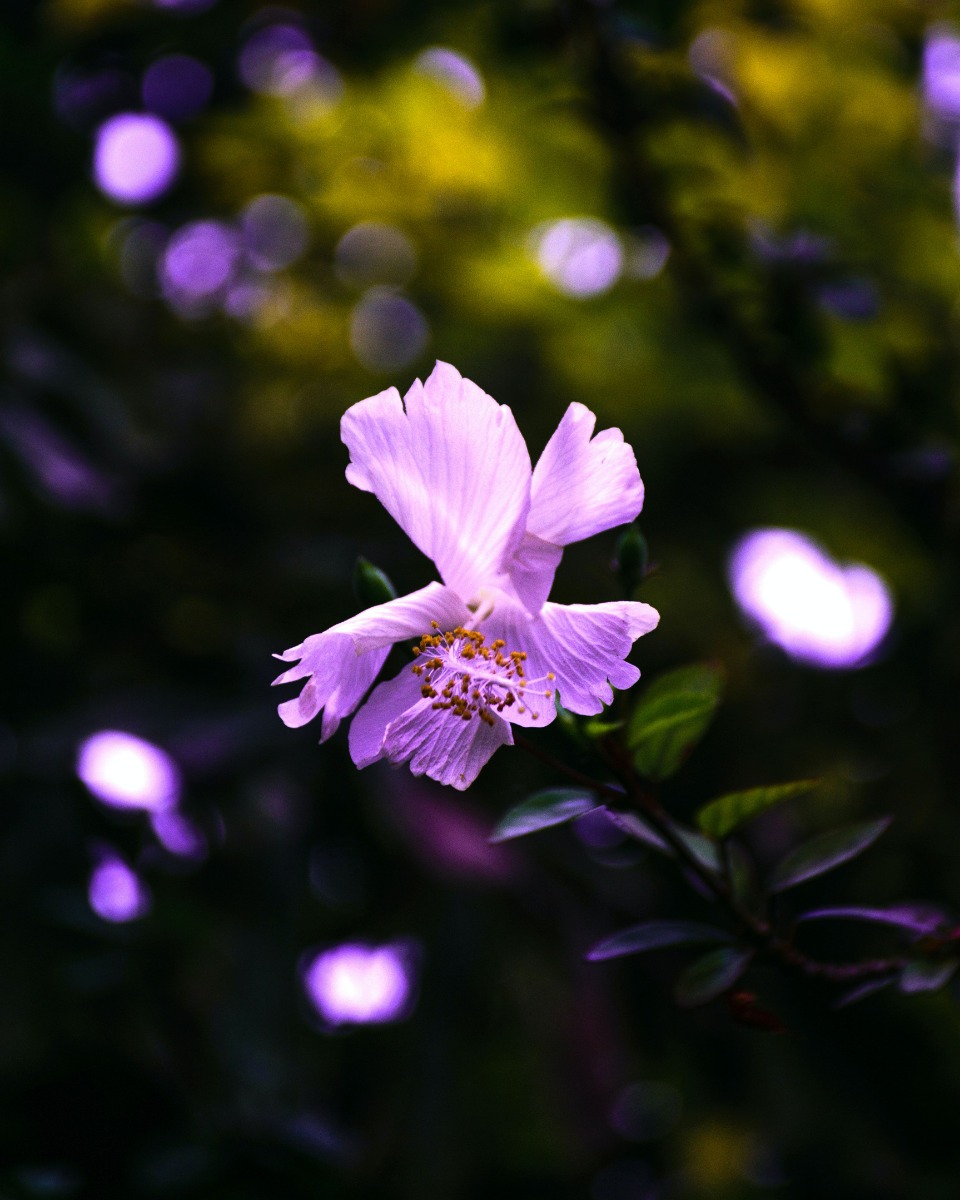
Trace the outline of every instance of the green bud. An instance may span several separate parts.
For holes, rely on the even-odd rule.
[[[616,568],[619,580],[625,594],[629,597],[643,581],[647,572],[649,557],[648,543],[636,524],[631,524],[619,538],[616,549]]]
[[[371,607],[397,598],[397,592],[388,576],[380,569],[363,557],[359,557],[354,568],[352,582],[355,595],[364,607]]]

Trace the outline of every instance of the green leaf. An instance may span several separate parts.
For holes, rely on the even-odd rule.
[[[705,733],[719,704],[722,685],[722,670],[714,664],[699,664],[672,671],[658,678],[649,688],[632,713],[627,732],[627,743],[632,752],[635,766],[642,775],[655,780],[667,779],[678,770],[693,747]]]
[[[596,961],[633,954],[676,945],[690,945],[732,940],[732,935],[721,929],[701,923],[682,920],[653,920],[622,930],[600,942],[589,951],[586,957],[590,961]]]
[[[750,912],[759,913],[763,906],[763,899],[758,884],[756,865],[747,850],[736,840],[731,840],[725,846],[726,872],[732,892],[737,901]]]
[[[490,838],[491,843],[501,842],[529,834],[553,826],[567,822],[599,807],[596,795],[584,789],[552,788],[535,793],[511,810],[501,819]]]
[[[877,840],[890,825],[892,818],[886,817],[875,820],[856,824],[818,836],[790,853],[774,868],[767,882],[767,892],[777,893],[827,872],[859,855]]]
[[[726,838],[741,825],[780,803],[804,794],[814,789],[821,781],[810,779],[765,787],[761,787],[725,794],[705,804],[698,812],[696,818],[697,824],[702,831],[718,839]]]
[[[608,813],[613,823],[625,833],[642,843],[670,857],[675,857],[674,849],[649,823],[635,813],[607,809]],[[671,823],[672,830],[704,868],[713,872],[719,872],[722,866],[718,846],[710,839],[697,831],[675,823]]]
[[[643,581],[647,573],[649,554],[648,544],[636,524],[631,524],[618,539],[616,550],[616,569],[625,595],[629,598]]]
[[[355,565],[352,581],[354,593],[359,601],[368,608],[396,599],[397,592],[389,577],[380,569],[363,557],[359,557]]]
[[[711,951],[697,960],[683,972],[676,985],[674,994],[677,1003],[683,1007],[693,1007],[704,1004],[728,991],[745,972],[753,956],[753,950],[735,946],[728,946]]]
[[[901,974],[899,984],[900,990],[905,993],[912,993],[937,990],[949,982],[959,965],[956,959],[936,961],[921,958],[907,964]]]
[[[624,722],[620,720],[604,720],[598,717],[594,717],[583,722],[582,727],[584,734],[592,740],[598,740],[622,728]]]
[[[608,809],[608,814],[613,823],[623,832],[638,841],[669,856],[673,855],[674,851],[650,825],[635,813]]]
[[[720,873],[722,866],[719,848],[710,838],[696,831],[674,824],[673,829],[676,834],[684,843],[689,851],[698,861],[703,868],[715,873]]]

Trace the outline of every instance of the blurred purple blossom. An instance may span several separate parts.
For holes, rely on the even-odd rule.
[[[622,243],[612,228],[596,218],[567,218],[542,225],[534,231],[533,240],[536,256],[542,271],[558,290],[573,298],[587,298],[607,291],[619,280],[624,264],[624,255]]]
[[[960,35],[950,26],[936,26],[930,32],[924,48],[922,76],[923,93],[926,104],[940,118],[949,121],[960,120]]]
[[[277,96],[289,96],[309,87],[331,103],[339,98],[342,86],[337,71],[316,52],[311,38],[301,26],[287,23],[265,25],[251,34],[241,50],[238,61],[238,72],[244,84],[254,92]]]
[[[732,591],[743,612],[760,626],[766,636],[794,658],[818,667],[849,668],[864,664],[886,636],[893,617],[893,604],[889,589],[878,574],[863,564],[837,564],[816,542],[798,531],[774,528],[757,530],[745,535],[735,546],[727,563]]]
[[[91,873],[88,886],[88,901],[93,912],[103,920],[113,923],[125,923],[141,918],[149,912],[151,905],[149,893],[137,874],[118,856],[111,852],[103,852]]]
[[[176,179],[180,164],[180,149],[176,136],[166,123],[154,114],[120,113],[106,121],[97,131],[92,174],[98,187],[108,198],[126,205],[137,205],[151,202],[165,193]]]
[[[358,943],[347,943],[324,951],[310,960],[303,971],[303,984],[308,998],[323,1021],[329,1025],[386,1023],[401,1019],[410,1012],[414,985],[412,958],[409,947],[402,945],[385,945],[374,947]]]
[[[76,762],[77,774],[86,787],[104,804],[121,809],[138,809],[156,813],[173,808],[179,800],[182,784],[179,768],[170,755],[154,744],[124,731],[108,729],[92,734],[80,744]]]

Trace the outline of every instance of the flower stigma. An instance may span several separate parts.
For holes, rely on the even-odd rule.
[[[497,715],[517,703],[520,715],[527,713],[530,696],[551,700],[554,690],[537,686],[555,681],[552,671],[542,678],[527,680],[525,673],[526,651],[508,651],[504,639],[497,639],[487,645],[484,633],[459,626],[443,633],[435,620],[432,634],[425,634],[412,652],[418,660],[411,669],[421,680],[421,692],[424,698],[433,700],[432,709],[445,710],[466,721],[476,715],[485,723],[493,727]],[[540,712],[531,710],[531,718],[539,720]]]

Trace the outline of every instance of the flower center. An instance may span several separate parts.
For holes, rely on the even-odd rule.
[[[433,709],[449,711],[455,716],[467,721],[476,715],[491,727],[496,721],[494,713],[501,714],[516,704],[518,713],[525,714],[528,710],[530,697],[552,699],[554,690],[538,686],[555,680],[552,672],[540,679],[527,680],[525,673],[526,652],[506,650],[506,643],[500,638],[486,645],[485,634],[459,626],[451,631],[442,632],[437,622],[432,622],[434,633],[424,635],[412,652],[418,660],[411,669],[421,680],[421,691],[424,698],[433,699]],[[536,721],[540,713],[531,709],[531,715]]]

